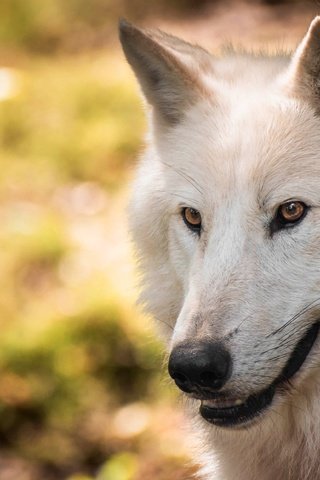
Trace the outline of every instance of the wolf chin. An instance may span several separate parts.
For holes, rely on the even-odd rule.
[[[132,235],[138,253],[142,279],[142,301],[147,311],[153,315],[168,346],[170,375],[185,396],[192,429],[199,434],[198,460],[203,466],[199,475],[206,480],[313,480],[320,478],[320,341],[318,337],[320,317],[320,17],[316,17],[294,55],[260,55],[230,51],[224,55],[214,57],[204,49],[159,31],[139,29],[124,21],[120,21],[120,37],[125,54],[140,84],[148,109],[149,126],[146,149],[138,168],[129,213]]]

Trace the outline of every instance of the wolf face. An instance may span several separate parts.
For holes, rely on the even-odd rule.
[[[122,21],[120,35],[125,54],[139,81],[144,95],[150,107],[148,145],[138,169],[129,213],[132,234],[139,256],[143,282],[142,301],[156,319],[167,341],[170,355],[169,372],[179,388],[191,398],[201,401],[200,414],[206,421],[219,427],[253,428],[288,405],[295,396],[299,397],[303,385],[316,375],[320,357],[318,336],[320,313],[320,119],[318,115],[320,106],[320,18],[317,17],[292,58],[255,56],[231,53],[228,57],[215,58],[203,49],[157,31],[140,30]]]

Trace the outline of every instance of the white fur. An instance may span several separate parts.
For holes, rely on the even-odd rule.
[[[131,231],[139,256],[143,291],[140,299],[155,318],[170,348],[177,343],[192,337],[209,336],[214,339],[223,338],[238,327],[238,332],[231,337],[230,346],[234,366],[232,375],[226,386],[241,396],[247,396],[268,386],[280,373],[297,342],[320,313],[320,119],[316,114],[317,107],[295,92],[298,52],[293,63],[283,57],[256,57],[244,54],[212,60],[213,69],[203,73],[203,82],[212,94],[200,96],[196,103],[188,106],[179,122],[166,128],[151,116],[147,148],[138,168],[130,208]],[[320,477],[320,342],[318,338],[305,363],[292,380],[293,387],[285,394],[276,394],[271,407],[253,424],[247,428],[222,429],[211,425],[198,415],[198,400],[188,400],[190,415],[198,432],[204,480],[315,480]],[[294,228],[270,234],[269,225],[279,205],[291,199],[303,201],[311,207],[305,219]],[[181,207],[194,207],[201,213],[204,230],[200,238],[188,230],[181,217]],[[313,302],[312,307],[274,335],[269,335]]]

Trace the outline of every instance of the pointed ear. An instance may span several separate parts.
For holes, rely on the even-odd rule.
[[[320,16],[317,16],[311,23],[308,31],[298,47],[293,57],[290,68],[291,86],[291,90],[294,96],[305,99],[320,113]]]
[[[200,98],[208,95],[205,85],[200,79],[201,71],[211,70],[211,55],[200,47],[195,47],[175,37],[167,35],[160,31],[141,30],[122,19],[119,24],[120,40],[127,59],[133,69],[148,102],[153,108],[156,117],[166,124],[174,124],[178,123],[186,109],[195,103]]]

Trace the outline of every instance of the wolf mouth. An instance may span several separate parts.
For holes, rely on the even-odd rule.
[[[237,399],[233,405],[227,404],[223,407],[221,402],[218,403],[214,400],[202,400],[200,408],[200,413],[203,418],[214,425],[225,427],[241,426],[251,421],[264,412],[271,403],[277,391],[285,390],[288,385],[288,381],[296,374],[303,364],[310,352],[319,332],[320,323],[316,321],[299,341],[295,347],[281,373],[268,387],[261,391],[248,397],[242,401]]]

